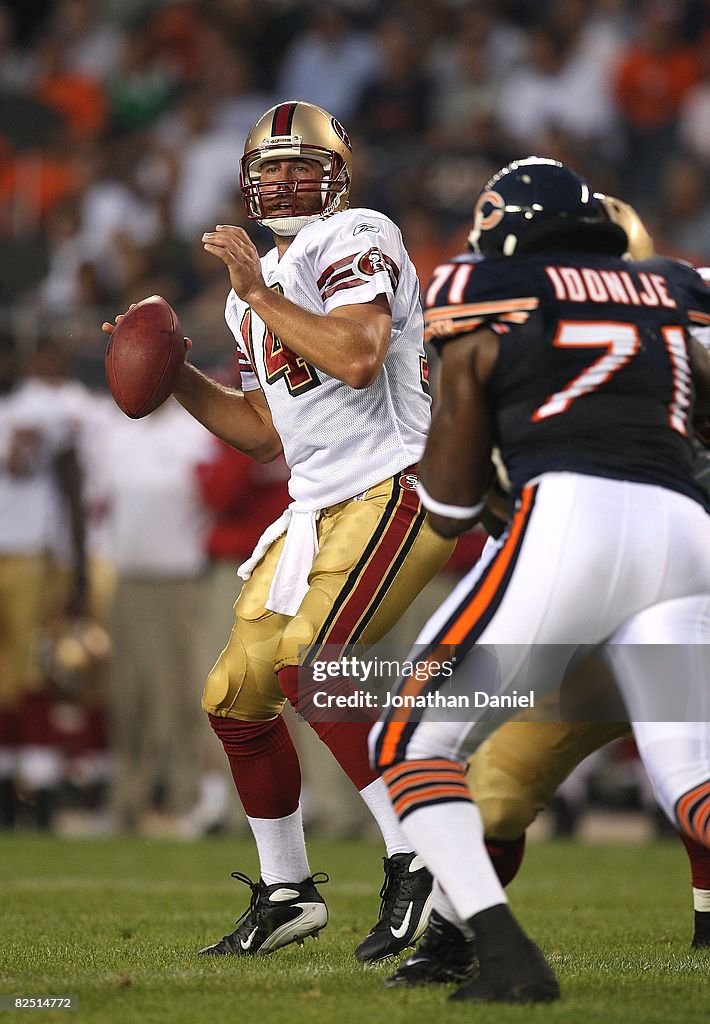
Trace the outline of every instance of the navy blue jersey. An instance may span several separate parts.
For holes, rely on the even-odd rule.
[[[500,335],[499,355],[487,387],[498,443],[515,493],[526,481],[546,471],[569,471],[666,486],[706,503],[707,497],[693,479],[692,413],[693,391],[686,331],[690,326],[710,323],[710,290],[689,265],[659,256],[639,263],[571,251],[505,257],[464,254],[437,268],[425,293],[425,339],[439,346],[485,326]]]

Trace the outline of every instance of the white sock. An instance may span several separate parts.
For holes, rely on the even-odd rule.
[[[507,899],[485,848],[481,815],[475,804],[462,801],[419,807],[409,814],[402,823],[403,830],[445,892],[459,920],[466,921],[479,912],[496,905],[507,903]]]
[[[261,877],[267,886],[282,882],[301,882],[311,874],[306,851],[300,803],[298,809],[284,818],[271,819],[247,817],[256,842],[260,863]]]
[[[467,937],[472,937],[473,933],[466,923],[459,918],[453,906],[446,893],[438,881],[439,880],[435,880],[433,888],[432,899],[432,911],[435,911],[448,922],[456,927]]]
[[[359,791],[361,796],[375,819],[382,835],[385,844],[387,856],[390,857],[398,853],[408,853],[414,850],[402,829],[398,818],[393,809],[385,783],[382,779],[378,778]]]
[[[700,912],[706,912],[710,911],[710,891],[699,889],[693,887],[693,902],[694,910]]]

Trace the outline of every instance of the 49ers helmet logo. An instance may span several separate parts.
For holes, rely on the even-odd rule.
[[[351,150],[352,150],[351,142],[347,133],[341,123],[334,117],[331,117],[331,123],[332,127],[336,134],[345,145]]]
[[[488,190],[481,193],[477,201],[474,211],[474,224],[480,230],[486,231],[495,228],[503,218],[505,210],[505,201],[499,193],[492,190]]]

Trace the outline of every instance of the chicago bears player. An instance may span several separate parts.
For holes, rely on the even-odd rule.
[[[468,759],[467,783],[481,814],[488,853],[503,885],[507,885],[518,873],[524,854],[526,829],[549,802],[568,774],[588,755],[614,739],[632,735],[626,721],[508,721],[483,742]],[[451,922],[452,910],[440,888],[435,887],[431,917],[418,947],[385,983],[390,986],[466,981],[479,969],[475,942]],[[679,833],[689,858],[694,916],[692,947],[710,947],[710,850],[685,834]],[[611,219],[622,226],[627,236],[626,259],[645,260],[654,254],[654,244],[638,213],[628,204],[610,195],[601,197]],[[498,472],[504,477],[489,493],[486,523],[491,535],[489,550],[507,524],[507,481],[501,464]],[[710,497],[710,451],[697,440],[695,475]],[[595,657],[584,666],[590,686],[615,685],[601,659]],[[693,327],[692,333],[706,348],[710,347],[710,327]],[[708,284],[710,271],[699,267],[698,272]]]
[[[511,524],[490,556],[468,575],[425,627],[419,639],[436,663],[452,650],[458,690],[475,690],[494,653],[503,694],[533,688],[541,696],[580,649],[603,643],[630,713],[638,748],[664,811],[693,839],[710,846],[708,725],[690,721],[668,722],[667,685],[672,680],[680,718],[701,717],[710,638],[710,520],[703,491],[694,481],[690,422],[695,379],[701,411],[710,401],[710,359],[686,334],[690,325],[709,323],[708,291],[693,269],[665,258],[628,263],[620,259],[629,242],[586,181],[556,161],[532,158],[505,167],[486,185],[475,205],[472,245],[486,260],[466,254],[437,269],[426,295],[426,333],[442,347],[441,402],[427,443],[419,488],[436,530],[449,537],[467,528],[480,512],[493,442],[500,447],[516,503]],[[416,701],[442,684],[432,665],[431,679],[421,685],[403,679],[398,691],[411,705],[388,710],[371,734],[372,761],[383,773],[405,831],[449,897],[457,923],[475,936],[481,972],[452,998],[543,1002],[559,995],[556,979],[540,952],[509,913],[503,891],[483,848],[481,822],[463,777],[463,760],[496,724],[482,711],[470,710],[468,722],[437,722]]]
[[[446,561],[454,545],[432,531],[414,487],[430,417],[418,281],[396,225],[377,211],[347,208],[353,163],[350,142],[341,124],[323,109],[304,102],[284,102],[267,111],[250,130],[241,165],[241,184],[247,216],[272,230],[275,247],[262,259],[242,228],[220,225],[203,236],[204,249],[224,261],[232,284],[225,315],[236,340],[241,362],[241,391],[225,388],[187,364],[174,394],[184,407],[219,437],[263,462],[284,451],[290,470],[291,506],[263,537],[240,572],[247,580],[235,605],[235,626],[206,683],[202,703],[229,759],[234,779],[257,843],[262,875],[256,883],[236,872],[253,896],[235,931],[200,952],[209,955],[267,953],[322,930],[328,912],[309,868],[301,824],[299,762],[281,713],[286,698],[308,720],[359,790],[383,832],[387,850],[379,920],[355,951],[361,961],[377,960],[410,946],[426,926],[432,878],[401,832],[383,784],[368,764],[367,737],[372,719],[338,721],[332,712],[318,717],[299,665],[326,644],[330,653],[383,637],[415,595]]]

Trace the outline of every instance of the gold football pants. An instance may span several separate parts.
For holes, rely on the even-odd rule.
[[[467,777],[469,787],[482,815],[485,834],[490,839],[511,840],[520,836],[549,802],[563,781],[584,758],[614,740],[632,734],[627,721],[561,721],[563,708],[566,716],[584,718],[584,712],[607,706],[611,716],[623,718],[624,708],[618,704],[614,681],[604,662],[591,656],[577,668],[563,688],[547,695],[536,709],[519,716],[529,720],[511,720],[500,727],[470,756]]]
[[[17,707],[23,694],[37,674],[33,665],[32,652],[42,615],[46,578],[46,562],[43,555],[1,555],[0,560],[0,709]]]
[[[376,643],[389,631],[412,600],[447,561],[455,544],[433,533],[410,479],[404,472],[371,487],[361,499],[350,499],[323,510],[317,523],[319,550],[309,575],[309,588],[294,618],[266,610],[265,604],[285,538],[274,543],[254,570],[235,603],[235,622],[228,643],[206,680],[202,705],[209,714],[252,722],[269,720],[279,714],[285,701],[276,674],[282,667],[299,665],[307,651],[324,644],[335,645]]]
[[[471,792],[482,815],[485,835],[489,839],[511,840],[520,836],[550,801],[562,782],[587,755],[618,738],[630,735],[629,723],[529,722],[512,721],[503,725],[476,750],[469,760],[467,779]]]

